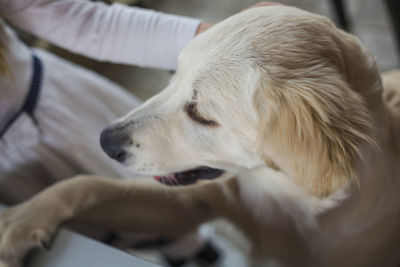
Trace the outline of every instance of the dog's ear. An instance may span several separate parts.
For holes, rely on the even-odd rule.
[[[376,97],[380,95],[379,89],[373,88],[380,85],[379,75],[373,59],[366,55],[358,41],[354,38],[336,30],[335,35],[330,38],[331,42],[313,45],[311,41],[307,53],[304,49],[294,47],[278,58],[269,57],[270,63],[273,67],[273,71],[269,70],[255,94],[254,99],[260,122],[258,136],[259,152],[266,161],[272,160],[284,171],[311,194],[321,197],[328,195],[338,189],[343,188],[356,178],[355,167],[357,161],[360,157],[359,148],[361,144],[373,142],[370,133],[373,119],[371,113],[372,105],[378,105]],[[331,43],[336,37],[338,44]],[[344,35],[345,39],[340,38],[336,35]]]

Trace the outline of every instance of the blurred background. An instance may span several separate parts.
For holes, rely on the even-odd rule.
[[[278,2],[297,7],[329,17],[338,25],[340,25],[340,13],[336,8],[338,3],[342,3],[347,23],[343,26],[350,32],[358,36],[376,58],[381,71],[386,71],[399,67],[399,51],[396,41],[393,21],[388,11],[392,10],[400,16],[400,10],[393,10],[393,7],[389,8],[387,3],[392,2],[400,8],[397,0],[392,1],[374,0],[283,0]],[[97,62],[83,57],[74,55],[41,41],[33,40],[28,37],[28,42],[33,45],[43,47],[76,63],[80,64],[97,72],[120,84],[140,98],[144,100],[157,93],[165,87],[172,73],[167,71]],[[209,22],[216,23],[246,8],[261,1],[258,0],[154,0],[121,0],[120,2],[165,12],[198,18]]]

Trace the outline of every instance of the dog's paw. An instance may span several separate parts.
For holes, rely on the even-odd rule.
[[[28,202],[0,212],[0,267],[6,266],[9,267],[21,267],[23,259],[30,250],[37,248],[48,248],[55,229],[50,229],[42,218],[47,216],[44,214],[38,214],[34,206]]]

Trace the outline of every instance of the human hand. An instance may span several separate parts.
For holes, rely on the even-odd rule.
[[[206,22],[201,22],[198,27],[196,31],[195,36],[196,36],[201,33],[207,30],[214,25],[214,24]]]
[[[257,7],[270,6],[279,5],[283,5],[283,4],[276,2],[262,1],[264,2],[261,2],[249,7],[250,8],[243,9],[246,10]]]
[[[201,22],[198,27],[196,31],[195,36],[196,36],[201,33],[207,30],[213,26],[214,24],[206,22]],[[276,2],[272,2],[265,1],[258,3],[243,10],[247,10],[253,8],[267,6],[281,5],[283,4]]]

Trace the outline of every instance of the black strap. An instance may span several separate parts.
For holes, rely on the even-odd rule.
[[[12,125],[19,117],[23,113],[27,113],[31,118],[36,125],[37,121],[34,115],[35,108],[36,108],[39,97],[41,87],[43,72],[43,65],[39,57],[32,53],[32,67],[33,71],[31,79],[30,87],[24,103],[22,107],[16,112],[0,131],[0,138],[2,138],[7,131]]]

